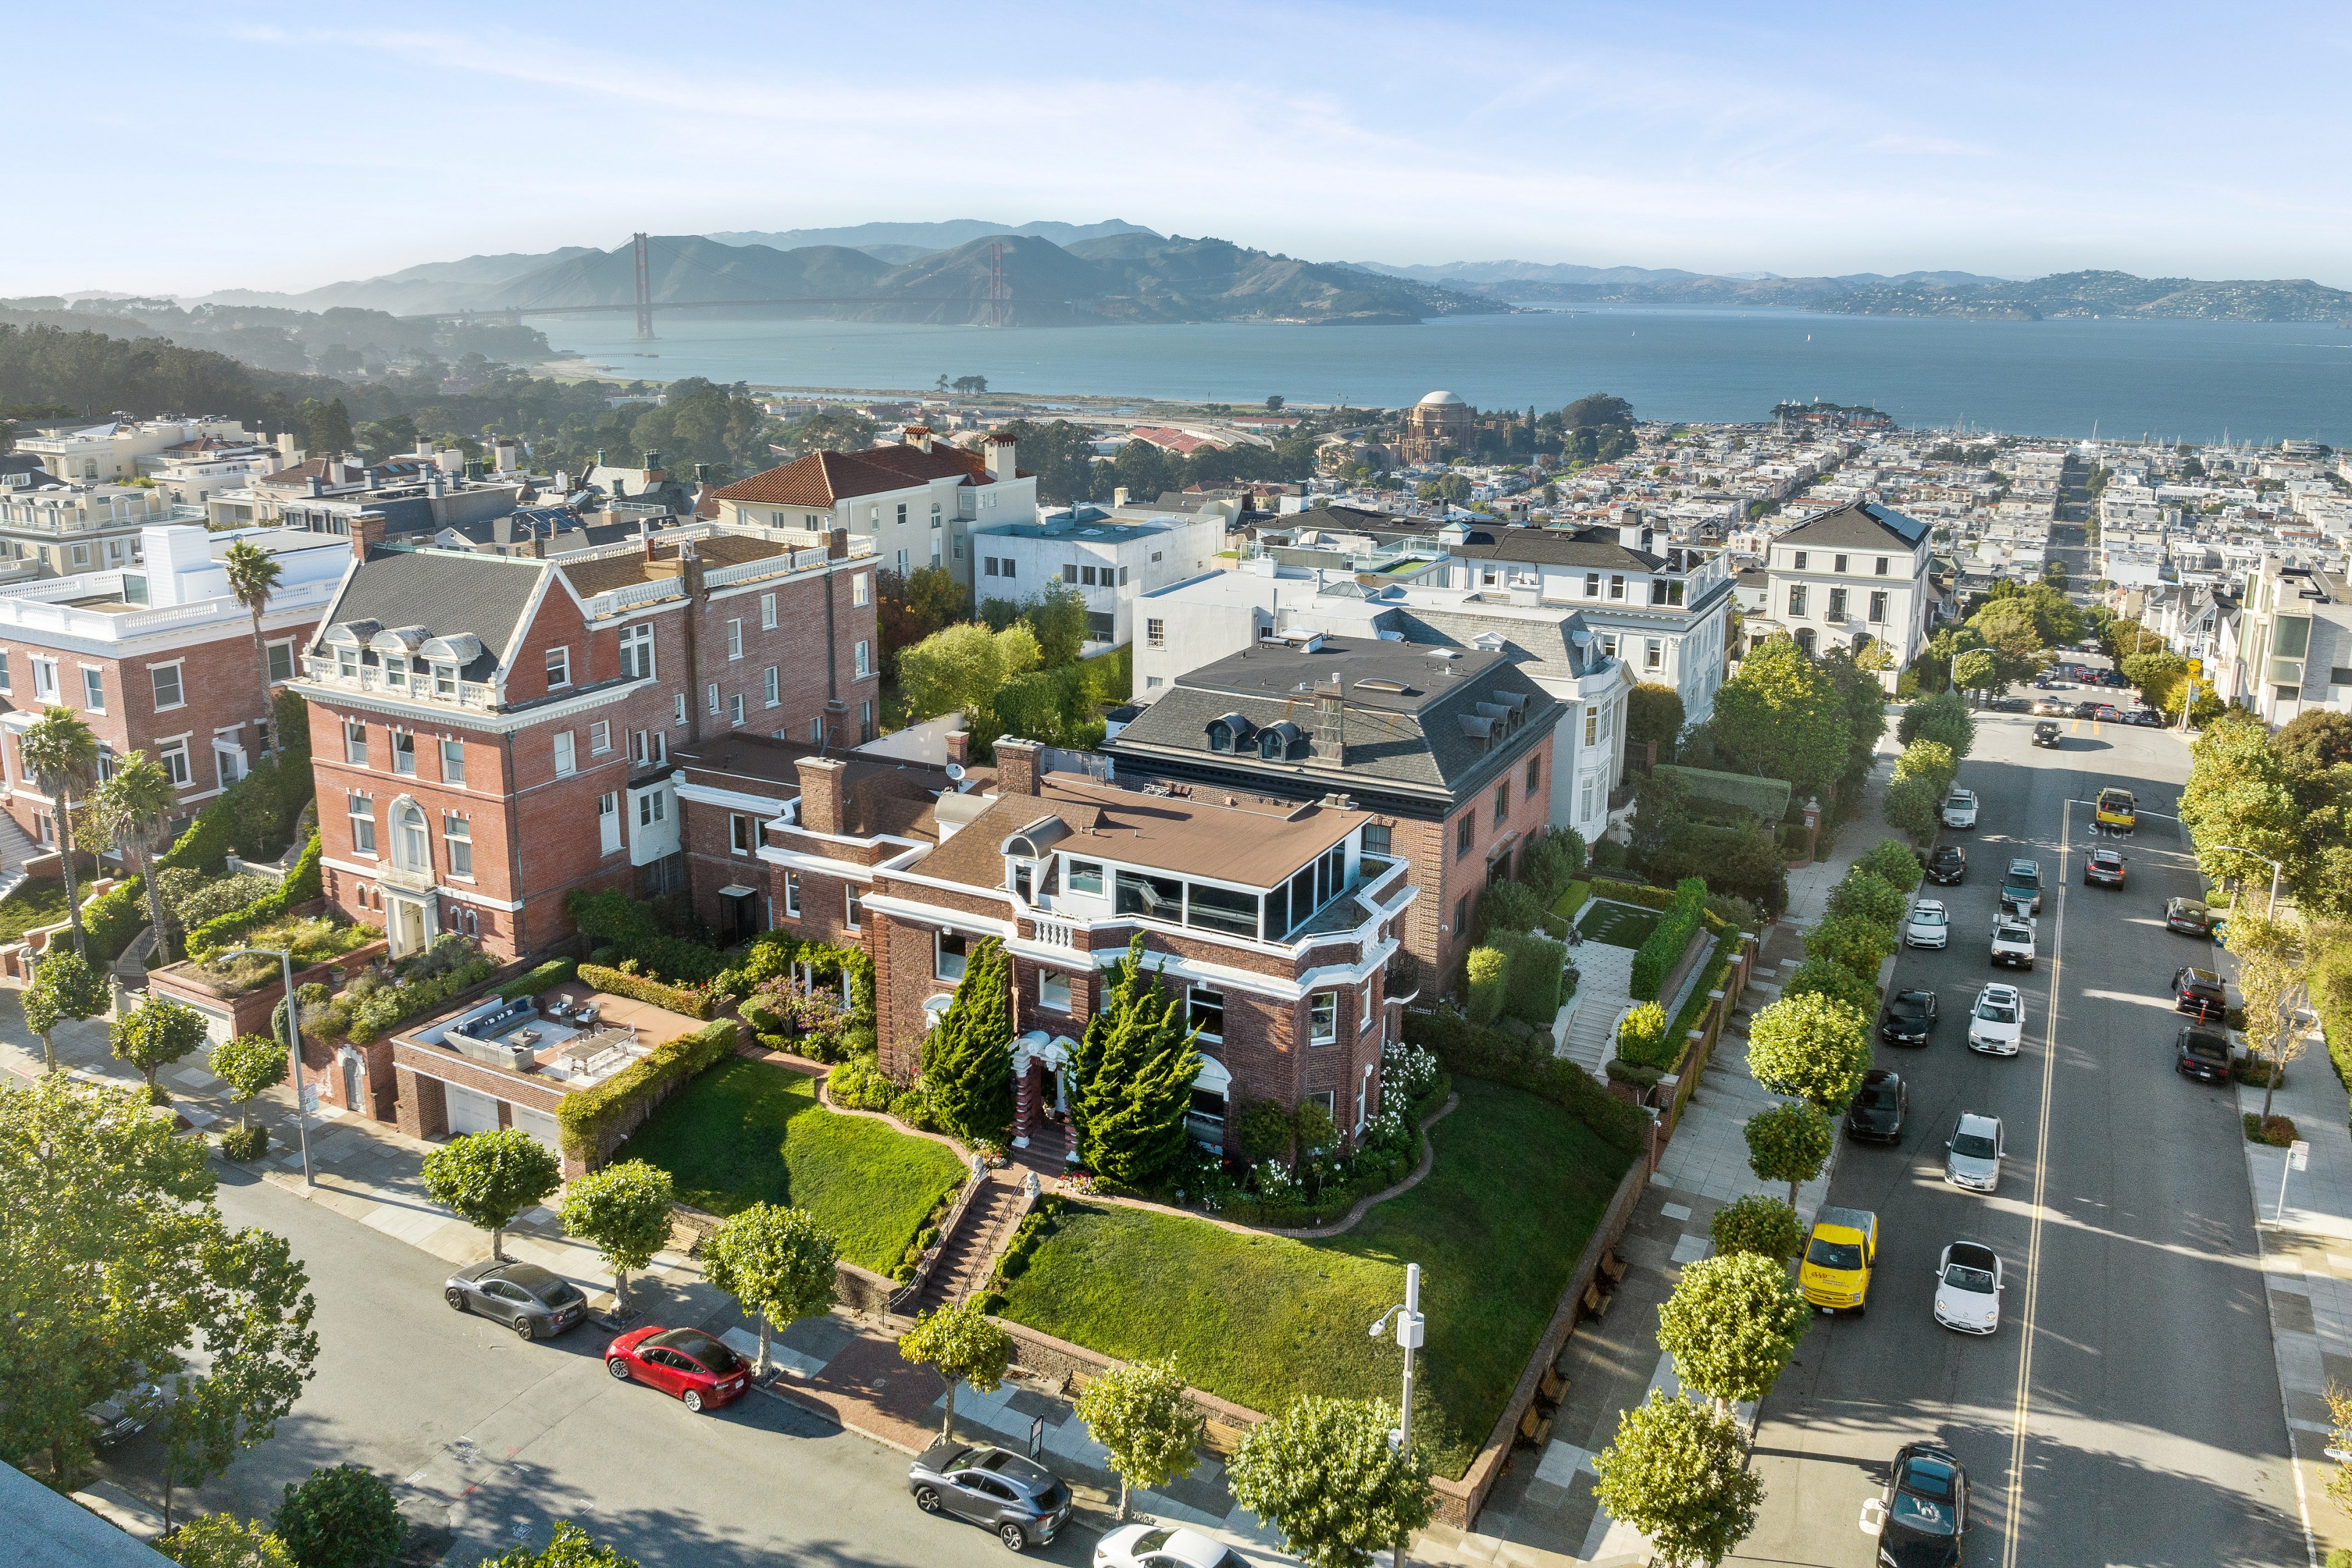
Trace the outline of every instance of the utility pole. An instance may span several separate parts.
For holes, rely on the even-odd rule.
[[[1406,1266],[1406,1300],[1386,1312],[1370,1327],[1370,1338],[1379,1339],[1392,1316],[1396,1319],[1395,1338],[1403,1353],[1400,1426],[1390,1434],[1391,1444],[1402,1459],[1410,1460],[1413,1397],[1414,1355],[1424,1341],[1425,1320],[1420,1310],[1421,1265],[1412,1262]],[[1405,1568],[1407,1542],[1401,1539],[1392,1549],[1392,1568]]]
[[[636,341],[652,341],[655,335],[653,331],[646,234],[639,232],[633,236],[633,251],[636,329]]]

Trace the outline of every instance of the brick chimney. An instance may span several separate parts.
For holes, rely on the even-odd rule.
[[[382,543],[387,531],[387,521],[382,513],[362,510],[354,520],[351,535],[354,556],[362,562],[367,560],[371,549]]]
[[[1033,740],[1004,738],[995,743],[995,763],[998,774],[998,795],[1005,797],[1039,795],[1043,772],[1043,743]]]
[[[828,558],[832,560],[842,560],[847,558],[849,535],[846,529],[837,527],[829,532],[827,547]]]
[[[705,565],[696,550],[692,539],[681,538],[678,547],[678,553],[684,587],[689,597],[698,598],[703,595]]]
[[[947,734],[944,739],[947,762],[961,765],[969,763],[970,742],[971,737],[968,731],[957,731]]]
[[[801,826],[812,832],[839,836],[843,830],[843,809],[842,788],[845,766],[837,758],[802,758],[796,763],[801,791],[798,820]]]

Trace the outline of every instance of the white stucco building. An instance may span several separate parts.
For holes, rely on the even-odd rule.
[[[1927,523],[1874,502],[1861,502],[1827,511],[1787,530],[1771,542],[1768,560],[1768,609],[1746,623],[1750,646],[1784,630],[1811,654],[1883,642],[1892,663],[1881,675],[1888,689],[1925,646],[1937,597],[1930,585],[1930,529]]]

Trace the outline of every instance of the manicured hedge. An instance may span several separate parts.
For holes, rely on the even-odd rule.
[[[1575,1115],[1604,1141],[1627,1152],[1639,1152],[1645,1145],[1653,1118],[1647,1110],[1615,1098],[1575,1063],[1498,1029],[1478,1027],[1448,1005],[1427,1010],[1406,1010],[1403,1037],[1433,1052],[1449,1073],[1507,1084],[1549,1100]]]
[[[1707,890],[1704,879],[1687,878],[1678,884],[1664,910],[1664,915],[1634,955],[1628,990],[1633,1001],[1657,1001],[1664,984],[1698,931]]]
[[[230,948],[248,932],[279,919],[289,909],[322,896],[321,840],[315,830],[290,872],[278,889],[244,908],[209,920],[187,935],[190,952],[202,955]]]
[[[1597,878],[1590,883],[1592,897],[1624,902],[1661,910],[1671,909],[1679,894],[1679,889],[1668,889]]]
[[[691,990],[605,966],[583,963],[577,965],[577,977],[599,991],[647,1003],[693,1018],[707,1019],[711,1016],[717,999],[714,994]]]
[[[1535,1027],[1548,1029],[1555,1023],[1560,1005],[1561,976],[1566,959],[1565,944],[1544,935],[1521,931],[1496,931],[1490,934],[1489,943],[1507,957],[1507,978],[1505,987],[1504,1011]]]
[[[548,961],[498,987],[495,994],[503,1001],[511,1001],[526,997],[533,997],[573,978],[577,969],[577,960],[566,958]]]
[[[591,1157],[628,1116],[648,1104],[663,1091],[722,1061],[734,1052],[740,1037],[738,1025],[732,1020],[719,1020],[703,1029],[656,1047],[647,1055],[595,1088],[566,1095],[557,1112],[565,1151],[583,1158]]]
[[[1472,949],[1465,962],[1466,985],[1470,1018],[1480,1025],[1490,1024],[1501,1016],[1508,996],[1511,963],[1510,954],[1498,946],[1486,945]]]

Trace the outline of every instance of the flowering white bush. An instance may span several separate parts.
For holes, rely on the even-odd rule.
[[[1281,1159],[1268,1159],[1255,1166],[1253,1173],[1259,1194],[1265,1198],[1277,1198],[1289,1194],[1297,1184],[1291,1166]]]
[[[1440,1069],[1436,1057],[1421,1047],[1400,1040],[1391,1040],[1383,1046],[1381,1079],[1383,1105],[1392,1102],[1414,1104],[1431,1089]]]
[[[1368,1119],[1358,1145],[1360,1151],[1379,1150],[1402,1152],[1411,1149],[1412,1134],[1402,1100],[1384,1094],[1381,1109]]]

